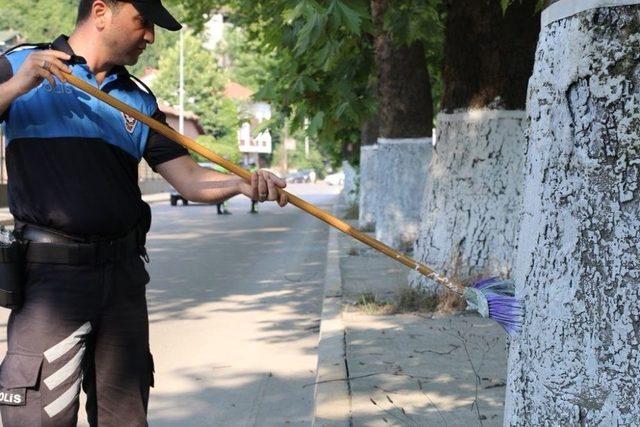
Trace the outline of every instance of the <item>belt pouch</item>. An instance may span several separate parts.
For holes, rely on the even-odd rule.
[[[23,292],[25,275],[24,276],[25,265],[23,248],[21,242],[14,239],[6,229],[0,230],[0,306],[11,309],[19,308],[22,303]],[[10,235],[11,239],[6,239],[7,235]]]

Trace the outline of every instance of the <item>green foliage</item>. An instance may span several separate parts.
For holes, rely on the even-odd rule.
[[[395,0],[384,17],[384,29],[390,32],[397,43],[409,45],[417,41],[421,41],[428,50],[440,50],[443,38],[444,21],[442,10],[439,0]]]
[[[311,138],[318,141],[339,159],[344,142],[358,142],[360,125],[375,109],[373,95],[369,90],[369,82],[373,68],[373,52],[371,42],[371,21],[368,6],[370,2],[363,0],[335,0],[320,2],[313,0],[292,1],[206,0],[183,0],[184,9],[206,10],[222,6],[231,11],[231,19],[245,31],[246,37],[251,43],[243,45],[247,52],[258,53],[268,59],[256,72],[263,75],[253,81],[260,86],[255,98],[270,103],[280,113],[291,120],[292,130],[305,128],[306,118],[313,124],[307,132]],[[192,15],[194,27],[201,26],[203,18]]]
[[[241,64],[243,54],[257,53],[270,60],[253,68],[243,64],[236,71],[237,80],[259,89],[254,97],[268,102],[285,117],[290,120],[292,131],[304,129],[311,138],[319,143],[323,152],[331,156],[334,164],[339,164],[346,146],[359,144],[361,126],[377,109],[375,93],[371,89],[375,76],[373,44],[374,32],[369,0],[310,0],[288,1],[264,0],[180,0],[185,9],[196,11],[188,14],[192,26],[201,28],[210,10],[224,9],[232,22],[243,29],[247,39],[242,42],[236,63]],[[434,90],[440,89],[439,81],[442,53],[442,19],[438,0],[396,0],[385,18],[385,29],[392,32],[397,43],[410,43],[419,40],[425,44]],[[261,77],[248,78],[250,73]]]
[[[0,0],[0,29],[12,29],[20,32],[23,37],[29,42],[37,43],[42,42],[50,42],[63,33],[68,35],[74,28],[78,5],[78,0],[39,0],[35,2],[31,0]]]
[[[228,69],[231,79],[255,91],[268,82],[269,76],[266,71],[276,66],[277,60],[275,53],[272,49],[267,49],[256,40],[248,37],[244,29],[232,26],[227,24],[225,27],[225,35],[224,39],[217,48],[217,53],[225,58],[225,65]]]
[[[503,13],[506,13],[506,11],[510,5],[517,1],[517,2],[521,3],[524,1],[529,1],[527,0],[500,0],[500,2]],[[545,6],[545,0],[537,0],[536,5],[535,12],[537,13],[543,10]]]
[[[0,0],[0,29],[12,29],[17,31],[29,42],[48,42],[53,40],[61,34],[69,35],[74,30],[79,0],[39,0],[35,2],[31,0]],[[179,34],[156,27],[155,38],[155,43],[149,46],[136,65],[129,67],[131,73],[138,76],[142,76],[145,68],[149,67],[156,68],[163,53],[177,42]],[[181,7],[175,5],[170,9],[178,19],[184,14]]]
[[[325,165],[323,161],[324,157],[318,149],[316,144],[310,143],[309,157],[307,159],[305,155],[304,141],[299,139],[296,144],[296,149],[287,152],[287,162],[289,169],[312,169],[316,171],[318,178],[322,178],[324,175]],[[282,164],[284,157],[284,144],[277,144],[274,150],[273,157],[275,163]]]
[[[210,135],[204,135],[198,137],[195,141],[219,155],[232,162],[238,164],[242,160],[242,156],[238,149],[238,143],[235,135],[226,135],[225,137],[217,139]],[[195,160],[199,162],[208,162],[211,161],[195,153],[190,153]]]
[[[216,138],[235,137],[238,124],[237,109],[233,102],[223,97],[223,93],[226,77],[218,67],[212,53],[202,48],[202,41],[197,37],[188,33],[184,37],[184,81],[185,99],[184,108],[197,114],[206,133]],[[152,84],[152,88],[158,97],[171,105],[179,105],[179,45],[178,43],[166,51],[159,64],[159,72]]]

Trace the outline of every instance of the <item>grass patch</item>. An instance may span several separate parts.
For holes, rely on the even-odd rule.
[[[379,300],[374,293],[370,292],[365,292],[358,297],[354,305],[360,311],[366,314],[373,315],[381,315],[394,314],[394,310],[395,308],[394,304],[384,301]]]
[[[403,289],[390,301],[379,300],[375,294],[371,292],[365,292],[358,297],[354,305],[360,311],[366,314],[375,315],[386,315],[408,313],[428,313],[451,314],[459,312],[466,308],[466,304],[462,298],[457,295],[450,292],[446,292],[434,294],[423,289],[415,289],[407,287]]]

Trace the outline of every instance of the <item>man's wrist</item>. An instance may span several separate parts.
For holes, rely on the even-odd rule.
[[[238,177],[233,177],[233,181],[235,185],[233,186],[235,195],[236,194],[245,194],[243,190],[245,189],[244,185],[248,185],[247,184],[243,179]]]
[[[15,76],[3,83],[2,86],[5,96],[9,98],[12,101],[19,97],[19,96],[23,95],[19,89]]]

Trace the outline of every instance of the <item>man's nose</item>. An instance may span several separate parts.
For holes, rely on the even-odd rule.
[[[152,24],[148,27],[147,27],[144,35],[144,39],[147,43],[148,44],[153,44],[155,40],[155,28],[154,24]]]

